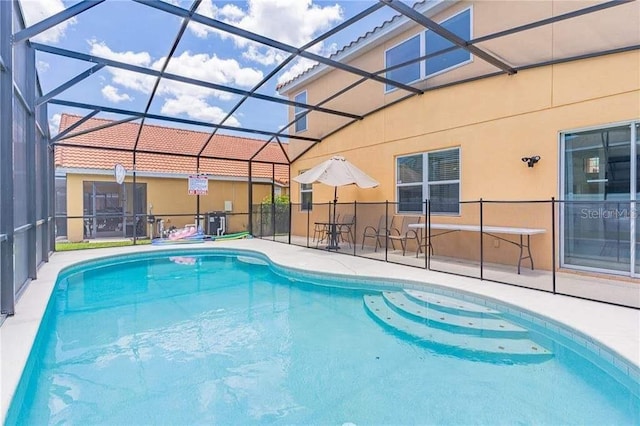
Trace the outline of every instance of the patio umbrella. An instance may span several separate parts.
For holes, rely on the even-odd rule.
[[[303,184],[310,184],[318,182],[334,187],[334,203],[333,214],[334,222],[336,216],[337,190],[338,186],[342,186],[354,184],[362,188],[373,188],[380,184],[341,156],[335,156],[293,178],[293,180]]]

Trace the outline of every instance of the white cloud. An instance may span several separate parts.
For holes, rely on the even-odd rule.
[[[149,66],[151,62],[151,55],[147,52],[134,52],[130,51],[122,52],[115,52],[108,47],[105,42],[100,42],[94,39],[88,41],[91,53],[94,55],[134,65],[143,66]]]
[[[244,10],[234,4],[229,3],[221,7],[215,6],[211,0],[203,0],[197,12],[208,17],[214,18],[254,33],[297,47],[303,46],[320,33],[330,28],[336,23],[343,19],[343,12],[341,6],[337,4],[322,7],[315,4],[310,0],[248,0],[248,9]],[[199,37],[204,38],[210,34],[218,34],[222,39],[232,38],[237,48],[244,49],[242,56],[246,59],[268,66],[282,62],[290,53],[275,49],[199,24],[191,23],[189,27],[193,33]],[[314,53],[322,54],[329,51],[319,42],[313,49]]]
[[[36,63],[36,67],[38,71],[38,72],[43,73],[49,70],[50,66],[50,64],[49,63],[42,60],[38,60]]]
[[[110,85],[106,85],[101,91],[102,95],[108,100],[114,103],[118,103],[124,101],[131,101],[134,99],[125,93],[119,93],[118,88]]]
[[[133,65],[149,68],[153,68],[151,55],[147,52],[134,52],[130,51],[122,52],[115,52],[103,42],[99,42],[95,40],[89,40],[90,52],[93,55]],[[155,81],[155,77],[147,75],[110,67],[108,69],[112,76],[112,82],[125,88],[135,90],[147,94],[151,92]]]
[[[238,20],[243,18],[245,14],[243,10],[234,4],[225,4],[219,11],[219,15],[227,19],[234,20]]]
[[[53,114],[49,119],[49,125],[51,136],[53,136],[58,135],[61,118],[61,114]]]
[[[220,20],[238,27],[293,46],[300,46],[312,40],[313,36],[324,30],[328,29],[335,23],[343,20],[343,12],[341,6],[337,4],[322,7],[315,4],[310,0],[248,0],[248,9],[244,10],[235,5],[230,3],[220,8],[214,5],[211,0],[204,0],[196,12],[201,15]],[[188,27],[197,35],[201,37],[209,33],[219,34],[225,37],[232,37],[228,34],[199,24],[193,24]],[[244,47],[253,43],[243,38],[233,37],[238,47]]]
[[[211,18],[217,18],[218,8],[213,4],[211,0],[203,0],[197,10],[198,14]],[[209,27],[205,26],[201,24],[191,22],[188,27],[197,37],[202,38],[206,38],[208,34],[216,31]]]
[[[243,67],[234,59],[226,59],[220,58],[215,55],[185,51],[180,55],[172,58],[167,68],[167,72],[204,81],[235,87],[250,88],[259,82],[263,77],[262,71],[248,67]],[[213,97],[224,101],[232,99],[235,95],[225,92],[166,79],[162,79],[157,91],[158,96],[164,97],[165,103],[163,110],[186,114],[193,118],[212,117],[224,118],[224,113],[220,108],[209,105],[208,101]],[[114,52],[105,42],[89,41],[91,55],[98,56],[144,67],[159,70],[166,61],[165,57],[154,60],[148,52]],[[112,78],[110,84],[137,91],[144,94],[150,94],[157,78],[152,76],[109,67]],[[175,103],[179,102],[189,102],[199,107],[184,106],[179,108]],[[231,117],[226,124],[230,124],[232,120],[238,121]]]
[[[167,69],[168,72],[193,78],[212,82],[224,85],[228,85],[244,87],[252,87],[262,79],[263,75],[261,71],[253,68],[244,68],[234,59],[221,59],[215,55],[211,56],[204,54],[196,54],[186,51],[171,60]],[[166,58],[162,58],[160,61],[164,62]]]
[[[266,66],[273,65],[277,64],[283,61],[289,55],[284,52],[274,49],[261,49],[257,46],[253,45],[249,45],[242,55],[246,59],[259,63]]]
[[[62,0],[22,0],[20,4],[22,8],[27,26],[30,26],[43,20],[65,9]],[[71,26],[77,23],[76,17],[73,17],[37,35],[32,40],[45,43],[56,43],[65,36],[66,31]]]
[[[188,95],[184,95],[171,99],[166,100],[161,110],[162,114],[174,115],[185,114],[192,118],[215,123],[219,123],[227,114],[220,107],[208,105],[203,99]],[[236,126],[240,125],[239,121],[232,115],[225,123],[225,125]]]
[[[343,10],[339,4],[321,6],[314,4],[312,0],[248,0],[248,8],[244,10],[232,3],[219,7],[213,4],[211,0],[204,0],[198,9],[198,13],[287,44],[298,47],[305,45],[315,37],[343,19]],[[289,53],[253,42],[200,24],[192,24],[188,26],[194,34],[202,38],[214,33],[225,39],[232,38],[237,48],[243,49],[242,56],[246,59],[267,66],[275,65],[285,60]],[[317,63],[301,57],[279,77],[279,83],[289,80]],[[327,46],[319,42],[308,51],[327,57],[336,50],[335,44]]]

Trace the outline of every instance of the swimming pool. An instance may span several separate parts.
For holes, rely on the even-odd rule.
[[[205,423],[435,423],[638,424],[637,383],[614,375],[604,362],[578,350],[562,333],[554,335],[511,314],[495,314],[492,307],[466,300],[453,305],[449,295],[405,291],[392,284],[354,278],[341,283],[314,274],[290,271],[266,264],[265,258],[244,253],[194,251],[146,254],[118,260],[111,259],[68,270],[58,282],[34,347],[26,371],[8,415],[7,423],[155,423],[178,424]],[[530,353],[518,353],[509,344],[526,340]],[[433,317],[420,320],[417,306],[425,306]]]

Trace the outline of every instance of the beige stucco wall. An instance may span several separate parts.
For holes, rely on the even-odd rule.
[[[640,119],[640,53],[636,51],[522,71],[512,76],[503,75],[431,91],[396,104],[351,125],[323,141],[291,166],[292,177],[335,154],[341,154],[380,182],[380,187],[366,190],[350,187],[340,188],[340,202],[357,201],[395,201],[395,165],[397,156],[460,146],[461,200],[546,200],[559,195],[559,133],[568,130]],[[507,226],[543,227],[549,230],[546,235],[534,237],[532,244],[535,251],[544,252],[539,266],[550,268],[550,206],[538,206],[534,208],[510,207],[493,207],[484,214],[485,223]],[[438,222],[472,223],[477,220],[478,206],[464,206],[460,217],[439,217]],[[333,198],[333,189],[320,185],[314,185],[313,202],[327,202]],[[458,255],[474,258],[477,248],[465,254],[465,245],[455,238],[448,238],[450,249]],[[527,168],[520,158],[536,154],[542,158],[534,168]],[[299,202],[299,185],[294,182],[292,189],[292,202]],[[495,250],[496,260],[505,253],[512,257],[508,250]],[[446,252],[448,242],[439,246]]]
[[[637,44],[640,25],[640,3],[630,3],[503,37],[481,42],[477,46],[499,58],[506,58],[508,63],[518,66],[546,61],[624,46]],[[470,9],[472,22],[471,37],[475,39],[529,23],[588,7],[602,1],[518,1],[502,2],[480,1],[460,1],[445,9],[428,15],[434,22],[441,22],[463,10]],[[365,114],[410,95],[407,91],[397,89],[386,93],[383,83],[368,80],[322,106],[327,108],[359,114]],[[338,91],[362,78],[337,68],[304,81],[303,85],[297,83],[289,85],[282,89],[282,94],[291,97],[303,91],[307,92],[308,103],[315,104],[323,101]],[[410,23],[396,34],[373,48],[366,47],[364,54],[350,58],[349,64],[366,71],[376,72],[385,68],[385,51],[426,29],[414,23]],[[414,84],[417,88],[426,89],[462,80],[490,74],[501,70],[473,56],[471,62]],[[307,115],[308,130],[296,134],[317,138],[323,138],[332,131],[348,123],[353,119],[324,113],[312,112]],[[291,146],[294,154],[302,151],[308,143],[292,141]],[[618,68],[610,67],[609,76],[616,79],[619,74]],[[290,108],[289,119],[294,119],[294,111]],[[622,78],[632,78],[632,73]],[[580,35],[589,34],[587,39]]]
[[[185,225],[194,223],[197,206],[196,196],[188,194],[188,180],[184,178],[165,178],[137,177],[136,182],[147,184],[147,214],[152,204],[152,214],[165,220],[165,227],[175,226],[179,228]],[[201,214],[211,211],[224,211],[224,201],[232,201],[232,211],[227,213],[227,233],[245,231],[248,226],[248,182],[226,181],[217,181],[209,179],[208,195],[200,196],[200,210]],[[90,181],[114,182],[113,177],[103,175],[67,174],[67,216],[83,216],[83,182]],[[83,239],[83,225],[81,219],[69,219],[67,237],[71,241],[79,241]],[[258,203],[271,194],[271,188],[270,184],[254,183],[253,188],[253,203]],[[125,183],[133,183],[133,177],[127,176]],[[288,193],[284,187],[282,193]]]

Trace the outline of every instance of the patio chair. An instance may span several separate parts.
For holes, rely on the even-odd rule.
[[[353,227],[355,223],[355,216],[352,214],[346,214],[338,221],[338,225],[337,231],[340,240],[348,243],[350,248],[353,241],[354,243]]]
[[[393,227],[394,222],[395,218],[385,215],[381,215],[378,223],[377,227],[369,225],[364,228],[363,232],[363,236],[361,249],[364,249],[365,238],[375,238],[376,242],[375,243],[374,251],[377,251],[378,247],[382,248],[383,246],[381,240],[382,239],[386,242],[386,238],[389,234],[389,232]],[[387,221],[388,216],[390,220],[387,227]]]
[[[400,242],[402,249],[402,255],[404,256],[406,252],[407,244],[409,240],[415,240],[417,247],[416,255],[422,251],[420,236],[421,231],[418,229],[413,229],[408,226],[411,224],[416,224],[420,223],[421,216],[402,216],[402,223],[400,229],[391,229],[388,237],[391,241],[394,249],[395,249],[395,241]]]

